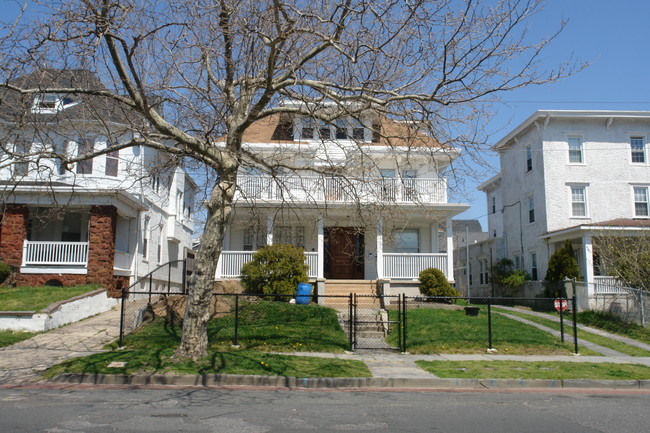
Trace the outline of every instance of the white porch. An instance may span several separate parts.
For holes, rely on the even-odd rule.
[[[88,256],[89,242],[35,241],[24,240],[23,247],[23,256],[21,272],[26,273],[49,273],[86,274],[88,270]]]
[[[257,239],[244,229],[229,227],[217,268],[216,278],[238,278],[243,265],[252,259],[255,250],[264,245],[271,245],[275,241],[281,243],[292,243],[302,246],[305,250],[305,262],[309,267],[308,274],[311,279],[400,279],[409,280],[418,279],[420,271],[431,267],[440,269],[450,281],[453,281],[453,251],[451,227],[451,217],[440,220],[433,221],[422,218],[409,224],[390,222],[386,229],[382,216],[375,217],[375,227],[360,226],[351,222],[342,223],[339,218],[326,217],[322,215],[316,216],[315,221],[298,227],[276,221],[276,214],[268,214],[266,221],[266,228],[257,235]],[[349,277],[333,276],[332,265],[332,232],[338,229],[344,231],[356,231],[348,240],[347,247],[349,251],[342,261],[357,269],[355,275]],[[301,219],[294,219],[293,224],[305,224]],[[413,245],[400,245],[399,242],[413,242]],[[395,232],[402,235],[397,242]]]

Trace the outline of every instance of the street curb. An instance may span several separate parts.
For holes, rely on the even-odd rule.
[[[561,380],[509,379],[455,379],[433,378],[383,378],[379,377],[335,378],[303,378],[279,376],[217,374],[213,375],[166,375],[162,374],[142,375],[115,375],[66,373],[49,380],[53,383],[87,384],[102,385],[161,385],[184,386],[236,386],[317,389],[385,388],[433,388],[456,389],[523,389],[527,388],[546,389],[650,389],[650,380],[577,380],[573,379]]]

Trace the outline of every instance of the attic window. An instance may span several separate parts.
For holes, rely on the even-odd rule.
[[[80,102],[74,100],[68,96],[57,94],[39,94],[34,99],[32,107],[32,113],[53,114],[78,104]]]

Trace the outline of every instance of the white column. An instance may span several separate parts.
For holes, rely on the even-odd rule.
[[[454,281],[453,270],[453,264],[454,260],[453,255],[453,234],[452,230],[453,226],[451,216],[446,221],[446,227],[447,237],[446,241],[447,249],[447,276],[450,281]]]
[[[436,223],[435,224],[431,224],[430,232],[431,240],[431,253],[439,253],[440,251],[439,246],[438,231],[439,225],[440,224]]]
[[[273,245],[273,236],[274,216],[270,213],[267,217],[267,239],[266,244],[269,245]]]
[[[376,263],[377,271],[377,279],[381,279],[384,278],[383,259],[383,220],[381,215],[379,215],[377,221],[377,236],[376,243],[377,241],[376,252],[376,257],[377,265]]]
[[[320,214],[317,221],[317,261],[318,265],[317,276],[319,278],[324,278],[324,223],[324,217]]]
[[[594,282],[593,257],[593,248],[591,236],[589,234],[585,234],[582,238],[583,263],[585,274],[585,282],[587,283],[589,295],[593,294],[594,288],[593,284]]]

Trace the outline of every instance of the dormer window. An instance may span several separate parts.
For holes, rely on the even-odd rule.
[[[313,119],[311,118],[303,118],[302,120],[301,137],[303,139],[312,139],[314,138],[314,134]]]
[[[32,113],[49,114],[53,114],[78,104],[80,102],[74,100],[68,96],[57,94],[39,94],[34,99],[32,109]]]

